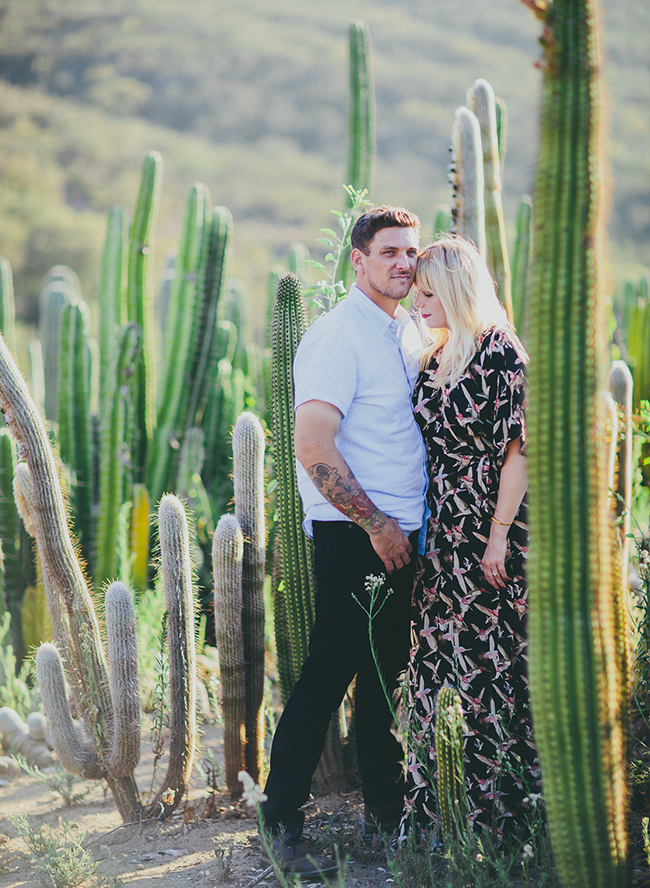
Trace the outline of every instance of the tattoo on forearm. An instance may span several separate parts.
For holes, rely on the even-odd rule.
[[[351,473],[344,478],[336,468],[322,463],[317,463],[307,468],[309,476],[316,487],[325,498],[340,511],[371,534],[379,533],[386,524],[386,516],[377,509]]]

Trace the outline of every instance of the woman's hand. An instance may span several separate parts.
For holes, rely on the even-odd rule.
[[[481,563],[487,582],[496,589],[504,589],[508,581],[505,565],[507,550],[507,532],[509,528],[500,526],[493,523],[488,540],[487,546]]]

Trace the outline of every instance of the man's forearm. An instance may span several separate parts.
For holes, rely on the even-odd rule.
[[[386,516],[373,504],[341,456],[336,462],[337,466],[321,461],[305,467],[314,485],[325,498],[344,515],[371,534],[379,533],[386,525]]]

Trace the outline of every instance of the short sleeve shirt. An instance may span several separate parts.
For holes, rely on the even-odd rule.
[[[426,487],[426,455],[422,436],[412,414],[411,393],[418,374],[422,344],[419,331],[407,312],[400,306],[394,319],[378,307],[354,284],[345,300],[313,323],[299,344],[294,363],[295,407],[316,399],[336,406],[343,416],[334,443],[361,486],[378,509],[396,520],[407,534],[422,526]],[[310,535],[313,520],[349,520],[323,497],[313,484],[304,468],[297,462],[298,484],[305,512],[305,530]]]

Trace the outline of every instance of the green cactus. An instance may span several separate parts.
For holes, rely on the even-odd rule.
[[[529,654],[531,701],[552,845],[563,886],[613,888],[626,884],[628,851],[626,766],[625,761],[628,694],[625,660],[625,632],[621,632],[618,582],[611,564],[612,537],[605,472],[601,399],[605,322],[605,296],[600,272],[602,227],[599,59],[596,0],[556,0],[551,4],[529,0],[544,24],[543,88],[540,133],[541,141],[535,187],[535,232],[528,331],[530,358],[527,456],[529,465],[530,551],[527,571],[530,585]]]
[[[7,610],[11,616],[10,631],[11,643],[16,657],[19,662],[24,654],[21,621],[21,603],[28,584],[24,575],[21,549],[20,522],[13,495],[13,482],[16,460],[16,449],[12,438],[7,429],[0,429],[0,543],[2,555],[2,568],[0,574],[2,579],[1,610]]]
[[[524,340],[526,332],[526,307],[528,302],[529,280],[532,248],[533,200],[528,196],[524,196],[520,202],[518,210],[516,228],[516,237],[511,268],[512,274],[512,286],[513,322],[520,338]]]
[[[436,705],[435,740],[437,767],[438,801],[440,820],[444,841],[448,844],[467,841],[469,834],[469,811],[465,786],[464,750],[463,731],[463,714],[461,698],[457,691],[446,685],[438,693]]]
[[[435,214],[433,232],[435,238],[451,231],[453,222],[451,208],[447,206],[443,206],[438,208]]]
[[[362,21],[355,21],[350,24],[349,33],[350,83],[350,99],[348,133],[348,147],[346,183],[358,191],[371,190],[375,153],[375,104],[370,33],[367,24]],[[353,198],[348,193],[348,206],[353,207]]]
[[[0,338],[0,403],[10,431],[17,440],[19,456],[26,460],[16,467],[14,486],[16,501],[28,531],[36,538],[45,590],[52,623],[55,646],[46,645],[37,656],[37,670],[44,704],[48,712],[60,759],[76,773],[107,779],[124,822],[132,822],[144,815],[166,816],[180,803],[189,779],[196,740],[195,716],[196,670],[194,651],[194,611],[187,525],[183,508],[175,496],[164,497],[159,510],[160,551],[168,621],[170,687],[174,704],[171,711],[169,765],[162,787],[144,811],[133,774],[139,750],[136,732],[139,721],[139,700],[134,616],[129,591],[119,583],[111,586],[106,605],[109,674],[102,642],[102,630],[68,529],[65,505],[53,455],[41,417],[7,348]],[[66,695],[62,662],[75,708],[85,721],[85,738],[75,732]]]
[[[91,354],[88,338],[88,308],[82,299],[65,305],[61,312],[59,360],[58,427],[57,437],[61,458],[70,472],[72,514],[76,533],[80,542],[82,555],[86,564],[91,565],[93,538],[94,465],[91,447],[91,412],[90,408]]]
[[[0,257],[0,330],[10,351],[13,351],[15,347],[15,310],[14,297],[13,276],[10,262],[6,258]]]
[[[483,166],[480,124],[473,112],[465,107],[457,108],[452,132],[450,176],[453,194],[452,207],[453,231],[471,240],[483,256],[486,252],[484,173]]]
[[[648,278],[645,274],[638,281],[630,280],[626,281],[624,306],[627,307],[628,318],[627,323],[627,343],[630,356],[632,360],[632,370],[634,381],[634,395],[633,402],[635,411],[642,400],[650,400],[650,304]]]
[[[288,274],[279,279],[271,332],[272,356],[272,427],[273,457],[278,483],[276,497],[278,515],[276,529],[280,567],[273,575],[280,581],[273,589],[274,613],[279,674],[283,699],[287,699],[298,677],[307,652],[309,633],[314,620],[313,595],[314,588],[311,545],[302,528],[303,513],[295,476],[293,382],[292,363],[298,344],[307,327],[307,323],[300,282],[294,275]]]
[[[264,627],[265,620],[263,589],[264,585],[266,548],[264,464],[265,436],[259,419],[251,412],[243,412],[238,418],[233,431],[233,468],[235,513],[244,537],[244,547],[242,577],[242,607],[241,618],[246,670],[246,769],[257,782],[263,751]]]
[[[287,270],[296,276],[300,279],[304,287],[307,287],[307,276],[308,278],[307,266],[311,259],[308,247],[303,243],[299,241],[295,241],[290,244],[286,259]],[[280,275],[285,272],[281,271],[280,274],[276,274],[275,280],[270,282],[272,289],[272,299],[275,295],[275,288]]]
[[[152,434],[155,418],[153,367],[153,286],[152,282],[153,260],[153,235],[157,218],[162,180],[162,159],[157,152],[152,152],[144,159],[140,188],[133,220],[129,231],[126,321],[138,324],[142,331],[142,344],[131,383],[131,399],[133,406],[133,431],[130,442],[131,463],[134,483],[143,482],[148,447]]]
[[[57,410],[60,333],[60,323],[61,313],[65,305],[76,302],[82,297],[77,276],[73,271],[65,266],[54,266],[46,276],[39,298],[39,336],[42,350],[44,390],[44,404],[46,416],[50,422],[56,422],[58,418]]]
[[[240,524],[234,516],[224,515],[220,519],[214,532],[212,554],[214,577],[214,606],[217,648],[219,654],[220,676],[220,696],[224,727],[224,757],[226,782],[229,792],[235,796],[241,795],[242,788],[237,775],[245,768],[246,716],[246,677],[243,634],[242,636],[242,574],[244,554],[244,540]]]
[[[102,255],[98,301],[99,305],[100,365],[100,424],[105,413],[110,413],[114,394],[112,385],[116,370],[115,366],[117,354],[116,335],[126,321],[127,250],[126,233],[123,210],[119,207],[113,207],[109,213]]]
[[[479,78],[469,90],[467,96],[467,104],[474,113],[480,124],[482,152],[483,156],[486,247],[486,255],[488,267],[497,287],[497,293],[512,320],[511,279],[505,231],[505,225],[502,202],[502,182],[500,153],[505,152],[505,131],[502,124],[500,132],[497,125],[497,105],[492,86],[485,80]]]
[[[142,330],[137,324],[129,323],[122,328],[117,346],[117,354],[110,389],[105,385],[104,404],[100,421],[99,470],[99,505],[97,522],[94,573],[95,584],[99,588],[104,582],[115,578],[117,574],[117,517],[122,504],[131,437],[127,432],[128,398],[131,393],[130,380],[134,370],[139,364],[137,357],[142,345]]]

